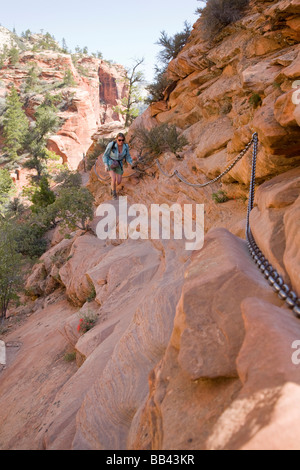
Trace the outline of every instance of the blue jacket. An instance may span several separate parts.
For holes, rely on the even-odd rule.
[[[116,142],[115,147],[113,151],[112,150],[113,145],[114,141],[113,141],[108,144],[103,156],[103,160],[104,164],[110,166],[113,160],[121,161],[120,162],[123,170],[123,159],[125,158],[127,162],[128,162],[131,166],[133,162],[132,159],[130,155],[129,148],[128,144],[124,143],[123,146],[123,150],[121,155],[119,157],[118,152],[118,146]]]

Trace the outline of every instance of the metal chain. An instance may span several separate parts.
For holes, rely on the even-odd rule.
[[[249,251],[257,266],[278,295],[281,300],[285,301],[288,307],[293,310],[294,315],[298,318],[300,318],[300,299],[295,292],[291,290],[289,286],[285,284],[283,279],[274,267],[269,262],[265,257],[257,245],[250,228],[250,214],[253,208],[254,202],[255,188],[256,166],[257,159],[258,137],[257,133],[253,133],[253,148],[252,171],[248,206],[247,213],[246,237]]]
[[[157,165],[162,174],[168,178],[173,178],[171,177],[175,176],[175,172],[172,173],[174,174],[169,175],[163,170],[158,159],[155,162]]]
[[[181,181],[190,186],[199,188],[203,188],[214,183],[218,181],[229,172],[230,172],[235,165],[242,159],[249,149],[253,143],[253,136],[250,142],[249,142],[243,150],[235,159],[218,177],[214,178],[214,179],[202,184],[194,184],[189,182],[183,177],[180,174],[176,169],[174,173]]]
[[[93,167],[95,173],[97,177],[101,180],[105,182],[110,180],[110,177],[106,178],[101,177],[98,173],[96,167],[96,162]]]

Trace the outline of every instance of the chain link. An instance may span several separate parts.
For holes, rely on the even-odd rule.
[[[170,175],[167,174],[162,168],[158,159],[155,162],[157,165],[161,173],[168,178],[170,178],[174,177],[176,173],[175,171]]]
[[[269,262],[265,257],[257,245],[250,228],[250,214],[253,208],[254,202],[255,188],[256,166],[257,159],[258,137],[256,132],[253,136],[253,147],[252,170],[250,188],[249,199],[247,213],[246,236],[249,251],[254,261],[271,286],[278,295],[281,300],[285,301],[288,307],[293,310],[294,315],[298,318],[300,318],[300,299],[295,292],[291,290],[289,286],[285,284],[283,279],[278,272]]]

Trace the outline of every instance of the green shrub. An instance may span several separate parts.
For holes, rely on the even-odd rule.
[[[86,302],[90,302],[89,303],[93,301],[96,297],[96,291],[94,285],[91,286],[91,291],[86,300]]]
[[[76,360],[76,351],[73,352],[64,354],[66,355],[64,355],[64,360],[67,362],[72,362]]]
[[[19,62],[19,50],[15,47],[14,46],[8,51],[8,55],[10,62],[10,64],[14,66],[15,65]]]
[[[88,189],[84,187],[79,188],[73,187],[66,187],[60,190],[59,195],[54,203],[46,208],[50,210],[53,209],[54,217],[59,219],[58,221],[62,228],[68,227],[70,230],[74,230],[78,229],[82,230],[86,230],[88,220],[93,218],[94,214],[93,206],[94,198]]]
[[[6,208],[7,212],[13,216],[21,216],[25,211],[26,210],[24,205],[21,200],[20,197],[14,197],[7,203]]]
[[[134,137],[139,142],[141,154],[145,150],[152,155],[157,157],[161,154],[166,151],[170,151],[174,153],[181,151],[184,146],[188,144],[187,138],[179,136],[175,125],[162,124],[149,130],[141,126],[135,130]]]
[[[228,201],[229,199],[225,191],[221,190],[220,190],[215,193],[212,194],[212,196],[213,200],[217,203],[223,203]]]
[[[204,8],[197,9],[197,13],[200,13],[203,20],[202,25],[203,31],[202,31],[205,38],[210,39],[223,28],[228,25],[237,21],[243,16],[245,8],[249,5],[249,0],[207,0]]]
[[[99,156],[101,156],[104,152],[111,139],[109,139],[101,138],[97,143],[93,151],[87,155],[87,170],[90,171],[94,165]]]
[[[16,236],[15,238],[17,246],[17,251],[23,255],[32,258],[38,258],[46,251],[47,247],[47,241],[43,237],[46,230],[42,227],[38,225],[33,223],[31,219],[27,221],[19,224],[18,223]]]
[[[160,101],[164,99],[164,93],[166,89],[172,82],[172,81],[167,78],[166,69],[162,69],[164,70],[156,70],[156,73],[154,78],[154,82],[148,86],[146,88],[150,95],[146,98],[145,102],[150,105],[152,102],[156,102]]]
[[[88,77],[90,74],[89,70],[80,64],[78,64],[77,63],[76,68],[80,75],[85,76],[83,77]]]
[[[3,208],[4,204],[9,202],[9,199],[14,189],[14,184],[9,172],[7,169],[1,169],[0,167],[0,213]]]
[[[36,212],[41,208],[46,207],[51,204],[55,201],[55,194],[50,188],[48,180],[46,176],[42,176],[38,186],[35,191],[32,197],[32,200],[33,206],[31,206],[31,211]]]
[[[54,177],[54,181],[59,184],[59,187],[57,188],[58,192],[62,189],[67,188],[80,188],[82,183],[82,178],[79,172],[69,170],[68,168],[64,168]]]
[[[165,31],[162,31],[159,39],[156,44],[162,46],[162,50],[158,54],[159,61],[164,64],[168,64],[172,60],[176,58],[187,42],[190,36],[191,32],[191,26],[186,21],[184,24],[184,29],[182,32],[178,33],[171,37],[169,37]]]
[[[68,86],[72,87],[76,86],[76,82],[70,69],[69,69],[65,71],[63,79],[63,86],[70,87]]]
[[[97,321],[97,314],[92,313],[89,309],[88,312],[81,315],[80,316],[79,323],[77,327],[77,331],[82,334],[86,333],[88,331],[94,327]]]
[[[262,104],[262,99],[260,95],[256,93],[253,93],[249,99],[249,104],[255,108],[255,109]]]

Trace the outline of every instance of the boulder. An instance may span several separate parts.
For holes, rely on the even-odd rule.
[[[276,380],[278,370],[285,369],[277,362],[266,366],[271,378],[264,377],[262,368],[257,371],[257,365],[266,361],[264,349],[279,346],[280,350],[286,353],[285,360],[287,364],[291,357],[289,335],[281,349],[282,340],[259,340],[251,328],[252,322],[246,323],[243,316],[245,303],[250,296],[254,297],[256,302],[267,304],[271,321],[271,312],[283,313],[291,325],[300,325],[289,310],[285,309],[248,254],[245,243],[224,230],[216,229],[207,234],[203,251],[194,254],[186,273],[181,298],[177,306],[173,332],[164,357],[149,376],[149,396],[136,414],[131,427],[128,444],[129,449],[162,449],[207,450],[213,448],[239,448],[250,441],[249,428],[254,436],[260,428],[251,428],[251,416],[248,412],[253,400],[261,398],[256,404],[255,411],[259,417],[260,404],[265,408],[265,417],[270,406],[269,395],[278,400],[278,390],[267,392]],[[243,373],[241,366],[241,353],[249,336],[252,340],[253,360],[249,371]],[[259,372],[267,390],[265,395],[259,396],[260,381],[255,381]],[[245,421],[244,416],[249,418],[244,434],[237,433],[235,429],[241,429]],[[247,389],[250,374],[255,391]],[[277,328],[273,321],[271,329],[281,334],[281,327]],[[248,350],[243,356],[248,362],[252,354]],[[281,380],[281,384],[288,383],[287,373]],[[258,309],[253,307],[255,318],[259,317]],[[260,448],[267,444],[266,439],[260,443]],[[262,418],[262,426],[269,421]],[[264,337],[262,328],[259,334]]]

